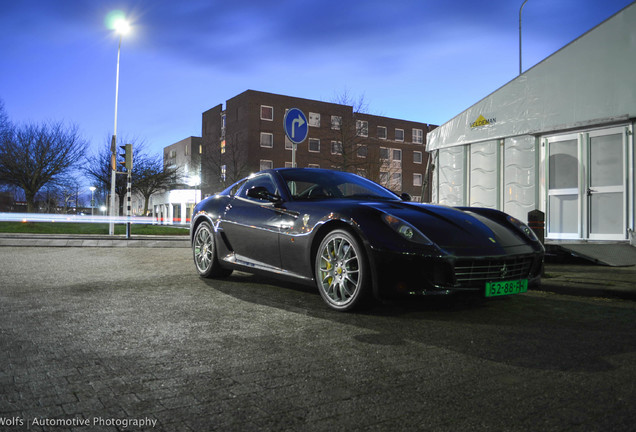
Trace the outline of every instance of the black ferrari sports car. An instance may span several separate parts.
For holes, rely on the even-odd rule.
[[[194,262],[200,275],[207,278],[227,276],[235,269],[252,273],[264,273],[316,285],[324,301],[335,310],[350,310],[372,297],[381,298],[403,294],[447,294],[463,291],[479,291],[488,297],[527,291],[529,285],[539,283],[545,249],[526,224],[502,212],[486,208],[451,207],[410,202],[407,194],[401,197],[376,183],[351,173],[309,168],[286,168],[262,171],[239,181],[224,191],[202,201],[195,207],[191,225],[191,238]]]

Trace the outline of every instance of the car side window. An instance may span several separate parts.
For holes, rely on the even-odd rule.
[[[233,185],[229,192],[229,195],[233,197],[234,196],[238,193],[241,188],[246,182],[246,180],[245,180],[237,182],[234,186]]]
[[[267,174],[262,174],[254,177],[248,180],[243,186],[241,190],[238,195],[242,198],[253,200],[255,199],[247,197],[247,191],[254,187],[265,187],[271,195],[278,194],[278,190],[272,178]]]

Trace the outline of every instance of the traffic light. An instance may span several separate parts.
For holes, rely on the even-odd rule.
[[[120,161],[120,165],[125,168],[127,172],[131,172],[133,167],[133,159],[132,144],[127,144],[120,146],[125,152],[126,153],[118,155],[124,158],[124,160]]]

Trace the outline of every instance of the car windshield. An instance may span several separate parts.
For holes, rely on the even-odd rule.
[[[284,180],[292,199],[297,200],[342,199],[394,200],[399,199],[397,195],[377,184],[362,177],[347,172],[326,171],[315,169],[287,169],[278,171]]]

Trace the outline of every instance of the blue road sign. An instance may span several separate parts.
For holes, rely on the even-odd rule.
[[[308,132],[308,124],[307,119],[302,111],[296,108],[292,108],[287,111],[284,118],[284,126],[285,132],[288,138],[292,143],[297,144],[302,143],[307,138]]]

